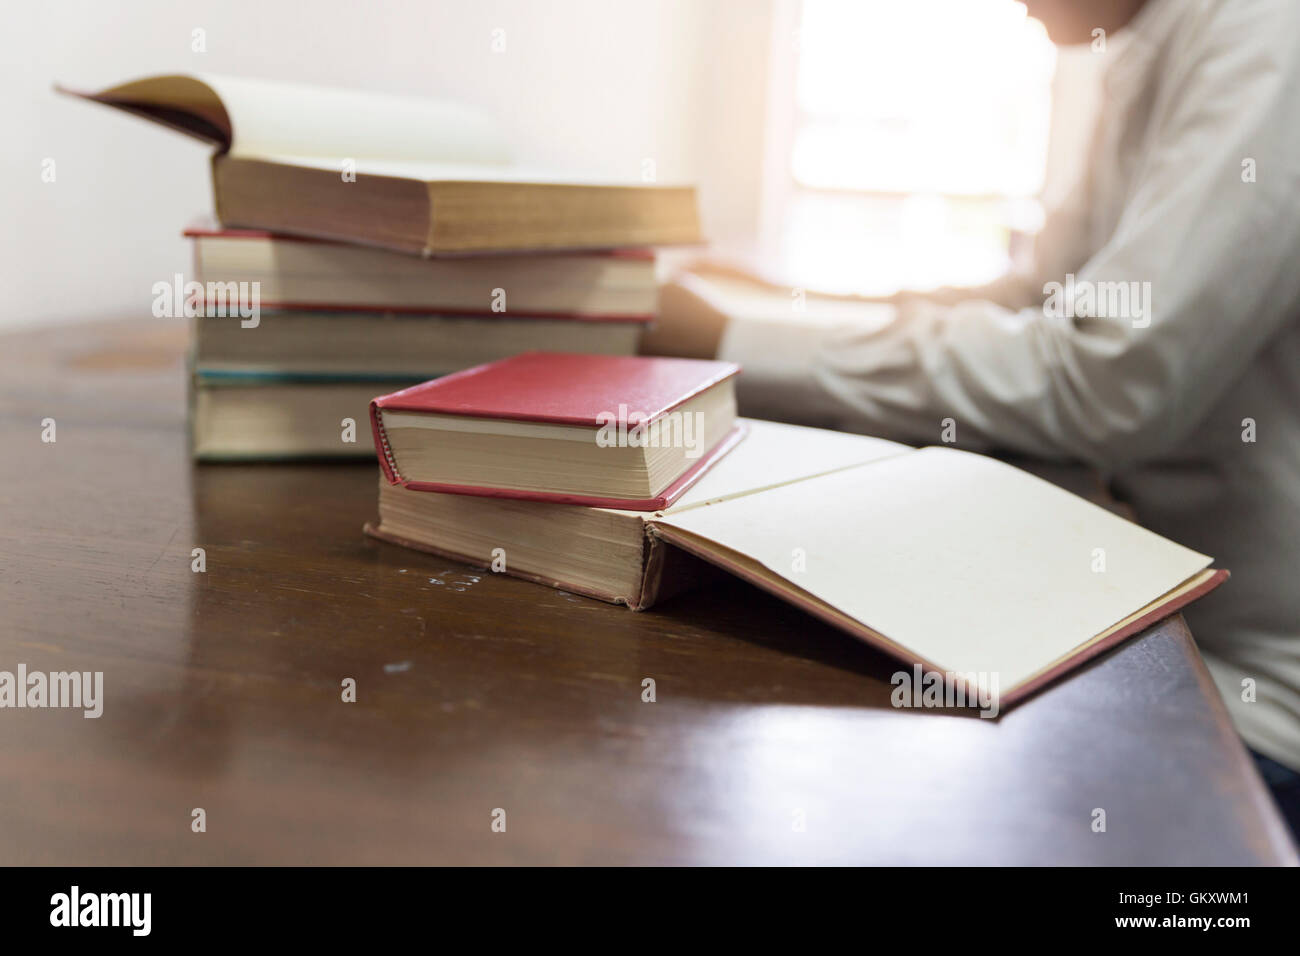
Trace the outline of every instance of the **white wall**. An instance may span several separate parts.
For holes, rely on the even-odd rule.
[[[419,2],[232,0],[179,3],[174,0],[50,0],[6,6],[0,33],[0,98],[7,136],[0,154],[0,326],[148,315],[152,282],[188,267],[188,249],[178,234],[189,218],[210,211],[206,146],[142,121],[52,93],[53,81],[88,89],[150,73],[208,71],[460,99],[494,113],[513,134],[521,160],[637,179],[643,158],[654,158],[660,180],[699,181],[706,229],[712,238],[751,230],[756,222],[769,3],[763,0],[430,0]],[[193,29],[206,31],[206,53],[191,52]],[[505,29],[506,52],[491,51],[492,30]],[[41,182],[42,161],[55,159],[56,182]]]

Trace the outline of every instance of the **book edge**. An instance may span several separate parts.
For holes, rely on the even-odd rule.
[[[432,408],[411,403],[402,404],[399,397],[405,397],[416,389],[441,390],[460,379],[482,374],[493,367],[528,356],[541,355],[577,355],[587,359],[623,359],[632,358],[675,361],[706,361],[719,367],[715,373],[652,414],[627,424],[651,424],[710,389],[736,377],[741,371],[741,366],[735,363],[712,360],[677,359],[669,357],[641,356],[595,356],[583,353],[548,352],[541,350],[533,350],[502,359],[485,363],[377,398],[381,408],[390,408],[397,411],[453,416],[471,419],[529,422],[599,429],[603,423],[598,420],[570,418],[523,413],[510,415],[490,414],[477,414],[460,409]]]
[[[945,672],[945,668],[918,655],[862,622],[805,592],[782,576],[776,575],[786,586],[777,585],[730,559],[726,554],[730,549],[709,547],[712,543],[680,531],[669,524],[661,524],[652,518],[647,521],[647,533],[661,538],[666,542],[718,567],[796,608],[900,661],[932,671]],[[1045,670],[999,694],[999,711],[1004,712],[1066,674],[1174,613],[1217,587],[1231,576],[1226,569],[1208,568],[1199,573],[1212,572],[1204,582],[1166,601],[1160,601],[1147,613],[1105,637],[1080,646],[1048,666]]]
[[[488,566],[480,559],[450,550],[415,541],[385,530],[381,522],[367,522],[362,526],[363,533],[379,541],[438,556],[479,569],[489,570]],[[606,603],[625,606],[634,610],[643,609],[642,594],[627,596],[601,592],[592,589],[529,572],[518,571],[507,567],[506,571],[500,572],[519,579],[592,598]],[[643,551],[643,564],[642,589],[645,581],[645,556]]]
[[[399,484],[412,491],[522,500],[629,511],[653,512],[665,510],[707,472],[709,468],[735,447],[749,433],[748,425],[738,421],[719,442],[671,485],[657,496],[640,499],[624,499],[561,493],[543,492],[407,480],[402,479],[387,444],[386,432],[382,436],[383,450],[379,449],[381,468],[385,462],[385,449],[392,466],[391,474],[398,477],[389,484]],[[376,403],[372,402],[372,428],[377,436],[383,431],[382,418],[376,409]]]

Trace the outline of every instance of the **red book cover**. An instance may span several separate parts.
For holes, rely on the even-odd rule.
[[[634,500],[438,484],[403,479],[396,469],[383,427],[380,409],[503,420],[597,428],[607,424],[611,415],[617,415],[629,428],[652,422],[741,371],[735,363],[658,357],[593,355],[572,353],[531,352],[466,370],[376,398],[371,403],[371,422],[380,464],[389,482],[413,489],[497,497],[512,497],[634,510],[657,510],[667,507],[745,435],[739,424],[714,448],[702,455],[690,470],[657,497]]]

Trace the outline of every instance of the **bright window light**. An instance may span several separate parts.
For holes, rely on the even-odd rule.
[[[791,166],[797,183],[815,188],[905,193],[929,191],[953,195],[1031,196],[1041,188],[1046,156],[1051,80],[1056,55],[1040,24],[1028,18],[1023,4],[1000,0],[805,0],[801,28],[797,100],[799,115]]]
[[[1055,51],[1042,26],[1014,0],[802,0],[793,121],[789,144],[783,256],[789,265],[817,273],[823,287],[840,291],[876,292],[903,286],[920,288],[988,281],[1006,268],[1010,224],[1026,218],[1023,207],[1042,189],[1046,165]]]

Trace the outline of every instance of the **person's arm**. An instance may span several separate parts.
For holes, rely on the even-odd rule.
[[[1166,77],[1176,99],[1154,137],[1128,206],[1110,242],[1078,269],[1078,282],[1150,282],[1149,322],[1112,318],[1076,319],[1048,317],[1040,306],[1013,312],[982,300],[946,307],[923,302],[900,306],[891,323],[816,329],[792,320],[724,323],[717,351],[720,357],[744,364],[739,393],[746,413],[868,431],[917,442],[934,442],[946,417],[955,420],[960,444],[994,446],[1048,457],[1067,457],[1110,466],[1155,454],[1178,443],[1244,369],[1300,302],[1300,127],[1292,118],[1300,89],[1297,72],[1300,17],[1280,5],[1267,11],[1280,24],[1230,16],[1204,36],[1202,54],[1184,76]],[[1242,182],[1242,160],[1256,160],[1257,182]]]

